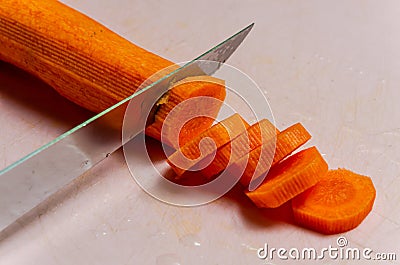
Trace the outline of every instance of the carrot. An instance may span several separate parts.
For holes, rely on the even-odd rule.
[[[235,114],[216,124],[207,130],[200,134],[184,145],[170,156],[168,157],[167,161],[170,165],[177,175],[177,178],[181,177],[184,172],[188,170],[193,170],[193,167],[201,162],[206,164],[205,160],[214,154],[218,148],[229,142],[235,138],[248,128],[249,126],[239,114]],[[199,165],[203,167],[203,164]]]
[[[247,154],[247,153],[263,143],[263,141],[269,141],[275,138],[277,129],[268,119],[264,119],[251,126],[228,144],[225,145],[218,149],[215,156],[213,161],[205,168],[201,170],[203,175],[207,178],[210,178],[214,175],[218,174],[231,164],[232,162],[237,160],[241,157]]]
[[[341,233],[352,229],[358,226],[366,217],[372,209],[376,195],[376,191],[372,182],[369,177],[357,174],[345,169],[339,169],[335,170],[330,170],[327,175],[314,186],[292,200],[292,207],[295,221],[299,224],[303,226],[325,234],[332,234]]]
[[[146,134],[160,141],[162,136],[162,142],[177,149],[196,136],[212,126],[213,123],[218,114],[226,95],[224,81],[210,76],[197,76],[187,78],[175,84],[158,103],[158,108],[156,112],[154,122],[146,128]],[[183,124],[180,130],[176,128]]]
[[[300,123],[296,123],[279,133],[276,137],[275,153],[273,159],[271,159],[271,153],[274,147],[272,143],[266,143],[254,149],[246,156],[234,162],[231,167],[230,171],[234,174],[237,172],[242,172],[244,167],[245,169],[240,179],[240,183],[244,186],[247,187],[254,176],[254,178],[261,176],[273,166],[289,155],[298,148],[308,141],[311,137],[308,131]]]
[[[325,176],[328,170],[328,165],[315,147],[311,147],[295,154],[271,168],[266,178],[260,186],[255,191],[247,191],[246,195],[255,203],[257,207],[272,208],[278,207],[302,192],[316,184],[319,180]]]
[[[311,139],[310,133],[305,129],[301,123],[296,123],[286,129],[278,134],[277,138],[275,154],[272,162],[272,166],[279,162],[301,146]]]
[[[58,1],[50,0],[2,0],[0,7],[0,59],[13,64],[38,77],[50,85],[63,96],[81,106],[94,112],[99,112],[129,96],[147,79],[162,69],[171,66],[175,69],[178,67],[171,62],[133,44],[92,19]]]

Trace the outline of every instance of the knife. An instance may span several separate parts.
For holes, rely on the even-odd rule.
[[[167,91],[171,84],[189,76],[212,75],[231,56],[253,27],[251,24],[227,39],[191,61],[140,90],[70,130],[43,146],[0,171],[0,232],[47,198],[52,194],[85,172],[104,159],[142,131],[143,125],[148,117],[139,110],[131,119],[129,132],[123,131],[130,136],[125,138],[122,142],[122,122],[125,108],[129,104],[134,104],[141,110],[145,112],[154,106],[150,106],[155,99],[159,98]],[[108,126],[111,124],[121,124],[117,126]]]

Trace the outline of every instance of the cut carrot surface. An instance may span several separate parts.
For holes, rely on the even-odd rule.
[[[315,147],[311,147],[295,154],[273,167],[269,172],[262,184],[255,190],[250,192],[246,192],[246,195],[255,203],[257,207],[264,208],[276,208],[283,204],[302,192],[316,184],[319,180],[325,176],[328,170],[328,165]]]
[[[196,136],[211,127],[221,107],[226,95],[224,81],[210,76],[197,76],[187,78],[175,84],[159,102],[154,122],[146,128],[146,135],[150,136],[176,149],[182,146]]]
[[[202,169],[202,173],[206,178],[210,178],[224,170],[230,164],[248,153],[253,149],[262,144],[263,142],[268,141],[275,140],[276,133],[277,129],[268,119],[264,119],[251,126],[237,137],[229,143],[225,145],[218,149],[215,156],[213,160],[206,168]]]
[[[330,170],[326,176],[313,187],[298,196],[292,200],[292,205],[295,221],[299,224],[303,226],[325,234],[330,234],[341,233],[352,229],[358,226],[365,218],[372,209],[376,194],[373,183],[369,177],[360,175],[344,169],[339,169],[335,170]]]
[[[273,166],[289,155],[309,140],[311,136],[301,123],[296,123],[278,134],[276,138],[276,144],[266,143],[254,149],[246,156],[234,162],[231,167],[232,174],[236,174],[233,172],[242,172],[244,167],[245,169],[239,182],[246,187],[248,186],[252,178],[256,178],[269,170]],[[272,155],[273,149],[275,147],[275,154]],[[270,156],[273,155],[273,160]]]
[[[218,148],[231,141],[239,135],[249,127],[248,123],[238,114],[235,114],[216,124],[207,130],[197,136],[188,142],[170,156],[169,156],[167,161],[177,175],[178,178],[186,171],[190,169],[194,166],[202,162],[208,157],[214,154]]]

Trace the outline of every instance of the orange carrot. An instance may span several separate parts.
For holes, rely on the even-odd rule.
[[[335,170],[330,170],[326,176],[314,186],[292,200],[292,205],[295,221],[300,225],[325,234],[330,234],[341,233],[352,229],[358,226],[365,218],[372,209],[376,194],[373,183],[369,177],[357,174],[345,169],[339,169]]]
[[[146,134],[160,141],[166,144],[177,149],[196,136],[212,126],[213,123],[218,114],[226,95],[224,81],[210,76],[198,76],[187,78],[175,84],[158,103],[158,108],[156,112],[154,122],[146,128]],[[183,125],[180,130],[176,127]]]
[[[254,149],[246,156],[234,162],[230,169],[233,175],[234,173],[243,171],[244,166],[245,169],[239,182],[246,187],[248,186],[252,178],[260,176],[269,170],[273,166],[289,155],[298,148],[308,141],[311,137],[308,131],[299,122],[278,133],[276,140],[275,153],[273,159],[271,159],[271,153],[274,147],[274,145],[270,143],[266,143]]]
[[[192,169],[192,167],[204,161],[215,153],[218,148],[232,140],[249,127],[249,125],[242,118],[239,114],[235,114],[211,127],[188,142],[170,156],[169,156],[167,161],[175,172],[178,178],[186,171]]]
[[[275,208],[283,204],[302,192],[316,184],[319,180],[325,176],[328,170],[328,165],[315,147],[311,147],[295,154],[278,164],[271,169],[263,182],[256,190],[246,192],[246,194],[258,207]]]
[[[50,85],[62,95],[81,106],[95,112],[99,112],[129,96],[147,79],[159,71],[172,65],[174,69],[178,67],[171,62],[133,44],[92,19],[58,1],[50,0],[2,0],[0,6],[0,59],[9,62],[38,77]]]
[[[218,149],[214,158],[214,159],[206,168],[202,169],[202,173],[206,178],[210,178],[214,175],[218,174],[231,164],[232,162],[237,160],[255,148],[260,145],[265,141],[275,140],[276,133],[277,129],[269,120],[264,119],[256,123],[243,132],[236,138],[229,143],[225,145]]]
[[[296,123],[278,134],[277,138],[275,154],[273,159],[272,166],[279,162],[297,149],[311,139],[310,133],[305,129],[301,123]]]

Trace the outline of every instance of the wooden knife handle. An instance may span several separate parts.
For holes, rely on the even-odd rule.
[[[68,99],[85,108],[95,112],[99,112],[129,96],[149,77],[160,70],[173,64],[173,63],[135,45],[83,14],[57,1],[49,0],[2,0],[0,6],[0,59],[15,65],[43,80]]]

